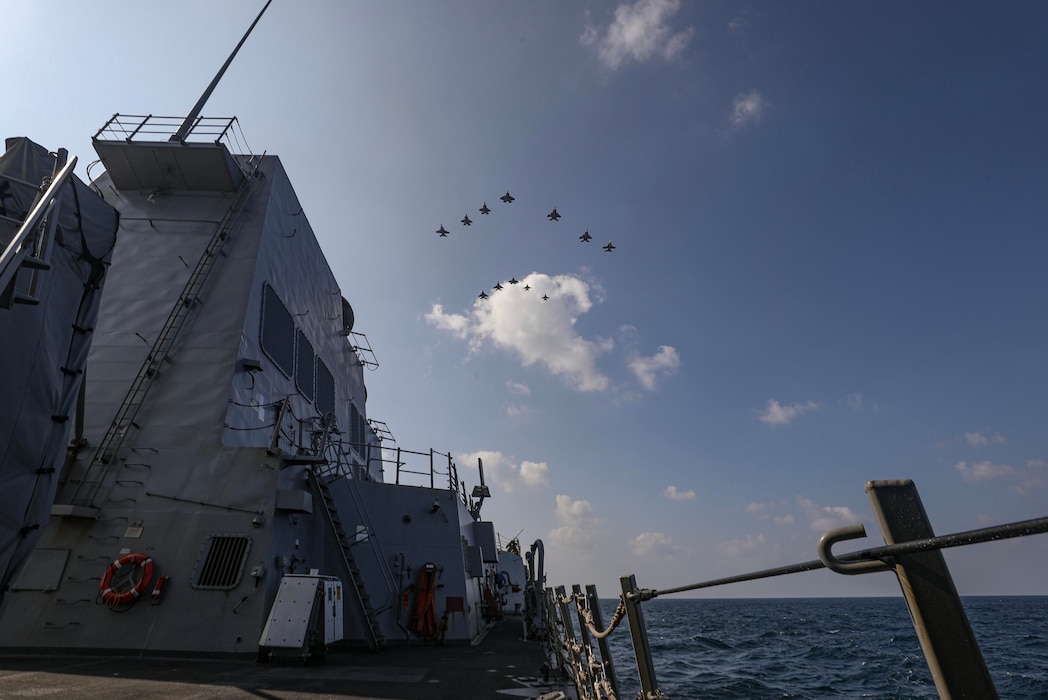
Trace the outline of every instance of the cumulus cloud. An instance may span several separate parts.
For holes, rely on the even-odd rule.
[[[809,520],[810,528],[815,531],[822,532],[858,523],[860,519],[850,508],[843,506],[821,506],[804,497],[797,497],[797,504]]]
[[[507,493],[519,489],[534,489],[548,486],[550,477],[548,463],[523,460],[519,465],[512,458],[498,451],[483,451],[455,454],[455,461],[462,466],[476,466],[478,458],[483,461],[486,484],[499,486]]]
[[[696,494],[693,490],[679,491],[675,485],[670,485],[664,490],[663,495],[670,500],[684,501],[685,500],[693,500],[696,498]]]
[[[740,128],[751,123],[758,122],[767,109],[767,102],[755,89],[737,96],[733,99],[733,109],[730,122],[733,128]]]
[[[576,500],[567,495],[557,494],[556,499],[555,519],[559,526],[550,531],[550,540],[553,545],[569,549],[584,555],[604,537],[603,520],[595,515],[591,502],[584,500]]]
[[[640,383],[648,390],[654,390],[657,375],[664,375],[674,372],[680,365],[680,358],[676,349],[671,346],[661,345],[653,356],[646,357],[635,353],[628,362],[629,367],[634,373]]]
[[[813,401],[809,401],[803,404],[797,403],[782,405],[777,400],[769,398],[766,407],[763,411],[758,411],[758,420],[772,426],[786,425],[802,414],[810,412],[819,408],[819,404]]]
[[[603,391],[610,388],[610,379],[597,368],[597,357],[615,347],[612,340],[599,338],[591,340],[580,336],[575,327],[578,317],[591,309],[595,300],[600,301],[600,290],[571,275],[550,276],[533,272],[516,285],[506,285],[506,289],[492,294],[487,300],[476,299],[471,310],[465,314],[446,313],[440,304],[434,304],[425,317],[427,322],[439,329],[449,331],[457,337],[468,341],[471,351],[476,352],[486,347],[492,347],[515,354],[523,366],[542,365],[580,391]],[[548,301],[540,301],[543,294],[550,296]],[[524,292],[524,285],[529,285],[532,291]]]
[[[970,482],[978,482],[990,480],[1011,475],[1015,473],[1015,469],[1009,465],[995,465],[988,461],[981,462],[970,465],[964,461],[960,461],[955,465],[955,469],[960,475],[963,481]]]
[[[719,543],[717,547],[721,552],[735,560],[745,560],[749,561],[756,560],[766,561],[777,557],[780,549],[778,545],[770,543],[763,533],[756,535],[748,535],[742,539],[734,539]]]
[[[507,387],[512,394],[520,396],[530,396],[531,392],[530,387],[526,384],[509,380],[507,383]]]
[[[978,432],[966,432],[963,439],[971,446],[984,446],[992,444],[1004,444],[1008,440],[998,432],[992,435],[988,435]]]
[[[641,556],[653,555],[658,556],[671,557],[682,552],[683,548],[673,543],[672,538],[667,534],[660,532],[643,532],[628,542],[634,555]]]
[[[681,31],[675,31],[670,25],[670,20],[681,8],[680,0],[638,0],[632,4],[626,3],[620,4],[615,10],[614,19],[604,32],[588,23],[579,39],[582,45],[595,47],[599,58],[603,65],[612,70],[616,70],[628,61],[644,62],[657,55],[670,62],[683,53],[694,33],[694,27],[689,27]]]

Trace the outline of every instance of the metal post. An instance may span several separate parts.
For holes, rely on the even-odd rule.
[[[563,625],[564,641],[570,652],[572,670],[571,674],[579,693],[585,698],[592,698],[592,679],[589,674],[584,655],[580,653],[574,632],[574,628],[568,608],[568,604],[563,601],[566,596],[565,586],[558,586],[555,590],[559,611],[559,617]]]
[[[579,657],[581,668],[585,669],[587,688],[592,697],[596,697],[595,676],[590,672],[594,666],[592,655],[592,649],[589,631],[587,628],[585,619],[580,608],[582,592],[580,584],[572,584],[572,590],[576,611],[576,618],[578,622],[581,642],[581,651]]]
[[[607,678],[615,697],[619,697],[619,690],[609,646],[606,637],[600,637],[597,641],[606,678]],[[599,599],[595,585],[586,585],[586,594],[595,627],[599,630],[605,630]]]
[[[998,695],[941,552],[933,550],[925,552],[900,554],[895,557],[894,567],[924,654],[940,697],[946,700],[961,698],[996,699]],[[934,533],[916,488],[912,480],[868,482],[865,488],[887,545],[933,537]]]
[[[665,697],[658,688],[655,672],[642,611],[640,607],[640,602],[631,595],[637,588],[635,575],[631,575],[627,577],[621,577],[620,582],[626,607],[627,615],[637,663],[642,692],[640,697],[646,700]]]

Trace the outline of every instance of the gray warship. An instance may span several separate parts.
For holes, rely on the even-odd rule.
[[[391,644],[430,641],[467,644],[478,639],[501,610],[508,585],[520,591],[527,574],[518,543],[501,542],[480,508],[490,493],[482,479],[469,491],[450,454],[400,450],[386,424],[368,417],[365,372],[378,366],[366,336],[355,330],[352,305],[344,298],[278,156],[247,152],[237,119],[201,117],[201,109],[225,66],[187,118],[115,115],[92,137],[98,159],[87,184],[72,173],[77,160],[21,137],[8,139],[0,164],[0,245],[4,249],[0,296],[0,484],[0,648],[24,651],[315,657],[333,643],[376,649]]]

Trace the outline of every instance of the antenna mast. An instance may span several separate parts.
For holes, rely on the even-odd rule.
[[[170,141],[184,142],[205,104],[227,69],[270,4],[273,0],[267,0],[267,2],[218,72],[185,119],[176,133],[170,137]]]

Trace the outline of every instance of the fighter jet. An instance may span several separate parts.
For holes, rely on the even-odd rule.
[[[489,297],[488,296],[485,291],[482,290],[478,296],[481,299],[486,299]]]
[[[542,299],[543,301],[547,301],[549,299],[548,295],[543,294]]]
[[[461,223],[465,226],[470,226],[472,223],[467,214],[461,221]]]
[[[518,280],[514,279],[516,278],[512,278],[509,280],[509,284],[514,285],[518,284]]]
[[[579,238],[579,240],[585,243],[590,241],[592,238],[587,229]]]
[[[486,201],[480,209],[479,208],[480,213],[484,215],[488,215],[490,213],[490,209],[486,206]]]
[[[603,245],[603,250],[610,253],[611,252],[615,249],[615,247],[610,241],[609,243],[604,246]]]
[[[528,291],[531,289],[530,285],[528,285],[526,284],[523,288],[524,291]]]
[[[504,289],[500,282],[497,282],[495,286],[492,288],[497,291]]]
[[[440,237],[447,237],[449,232],[441,225],[439,229],[436,230],[436,233],[440,234]]]
[[[508,190],[507,190],[506,194],[499,199],[505,203],[512,203],[515,199],[515,198],[511,196]]]
[[[555,206],[552,211],[547,215],[547,218],[552,221],[558,221],[561,217],[557,210]]]

